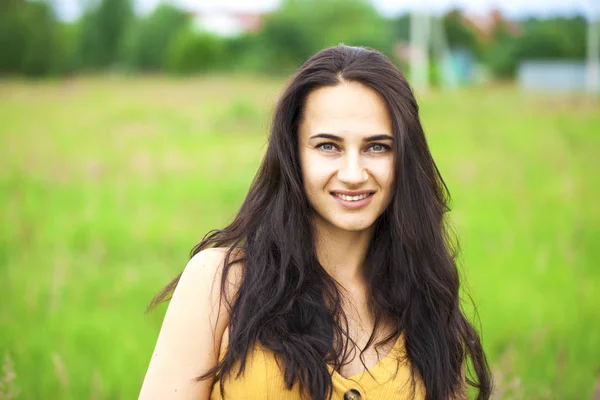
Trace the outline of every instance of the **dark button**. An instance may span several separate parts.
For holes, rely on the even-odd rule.
[[[359,400],[361,399],[361,395],[359,391],[355,389],[349,389],[344,395],[344,400]]]

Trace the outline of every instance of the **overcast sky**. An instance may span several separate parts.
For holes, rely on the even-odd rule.
[[[578,14],[595,15],[600,15],[600,0],[370,0],[383,15],[393,16],[412,9],[430,8],[436,11],[442,11],[457,6],[469,11],[480,12],[493,8],[498,8],[502,10],[509,16],[517,18],[532,15],[541,17],[555,14],[568,15]],[[136,9],[143,14],[152,10],[160,2],[171,3],[190,10],[205,10],[209,9],[221,10],[266,11],[275,9],[281,0],[134,0]],[[53,0],[62,19],[73,20],[79,15],[78,5],[82,0]]]

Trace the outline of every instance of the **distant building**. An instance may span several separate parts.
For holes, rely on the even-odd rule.
[[[521,62],[518,69],[517,77],[518,84],[521,89],[527,91],[554,92],[582,92],[587,90],[587,67],[584,61],[574,61],[556,60],[552,61],[532,60]]]
[[[238,12],[227,10],[209,10],[207,11],[191,12],[194,27],[199,30],[207,31],[220,36],[231,37],[256,32],[260,30],[262,26],[265,13]]]

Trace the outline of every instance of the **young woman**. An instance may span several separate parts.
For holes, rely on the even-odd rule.
[[[292,78],[277,105],[265,158],[234,221],[224,229],[213,231],[194,248],[188,267],[153,300],[153,306],[173,294],[139,398],[144,399],[405,399],[465,399],[467,383],[475,387],[478,399],[490,398],[491,378],[478,335],[460,310],[459,277],[444,220],[447,210],[447,190],[428,149],[413,92],[401,72],[381,52],[342,45],[323,50],[307,61]],[[468,358],[473,368],[466,368]]]

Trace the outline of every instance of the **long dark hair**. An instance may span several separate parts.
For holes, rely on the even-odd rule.
[[[258,344],[273,352],[282,366],[285,382],[289,389],[298,382],[304,394],[315,400],[328,399],[332,392],[331,376],[326,364],[339,368],[348,358],[348,324],[342,308],[343,289],[324,269],[317,260],[311,225],[311,208],[303,188],[298,149],[298,129],[307,95],[316,88],[337,85],[345,81],[360,83],[378,92],[389,108],[394,132],[396,184],[391,203],[376,222],[375,232],[368,250],[365,275],[368,286],[369,305],[375,319],[375,327],[365,348],[374,341],[374,333],[384,319],[394,324],[395,332],[377,343],[376,347],[390,343],[403,333],[407,355],[412,366],[413,377],[419,377],[425,385],[427,400],[449,399],[463,391],[463,366],[471,359],[467,382],[478,389],[478,399],[488,399],[491,392],[490,373],[478,334],[461,311],[459,293],[459,276],[455,261],[456,255],[444,217],[449,210],[449,193],[429,151],[413,92],[404,76],[386,56],[372,49],[340,45],[322,50],[311,58],[295,73],[276,106],[266,154],[243,203],[233,222],[223,229],[211,231],[192,251],[192,256],[204,249],[212,247],[227,247],[221,284],[222,298],[229,311],[229,345],[221,361],[198,380],[215,377],[223,389],[223,381],[231,376],[239,377],[243,371],[249,351]],[[228,272],[235,262],[244,262],[240,288],[231,299],[225,295]],[[180,274],[152,301],[151,307],[168,298],[178,283]]]

